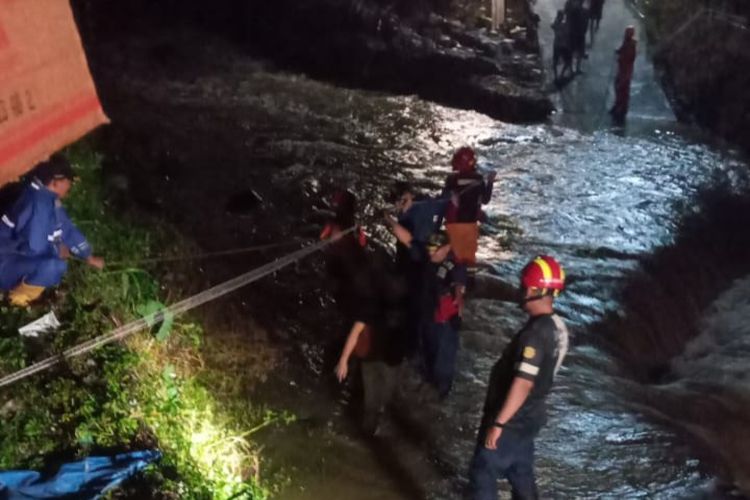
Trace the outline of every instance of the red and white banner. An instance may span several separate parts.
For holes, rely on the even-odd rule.
[[[0,0],[0,185],[12,181],[55,152],[78,139],[99,125],[108,122],[100,103],[90,74],[81,42],[68,0]]]

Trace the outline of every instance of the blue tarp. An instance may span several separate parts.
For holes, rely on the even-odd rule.
[[[101,495],[144,468],[150,463],[161,458],[160,452],[146,450],[119,454],[109,457],[91,457],[63,465],[54,476],[44,479],[38,471],[0,471],[0,498],[10,500],[51,499],[55,498],[96,499]]]

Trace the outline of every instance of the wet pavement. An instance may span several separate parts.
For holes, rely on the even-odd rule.
[[[536,0],[535,9],[540,17],[540,41],[543,47],[545,63],[548,70],[548,88],[552,92],[558,112],[552,121],[561,125],[588,132],[612,128],[611,118],[608,112],[614,102],[614,92],[613,85],[616,68],[615,50],[620,47],[626,26],[636,26],[638,49],[631,90],[631,104],[626,127],[628,133],[675,127],[674,114],[660,85],[659,80],[650,58],[650,47],[646,38],[639,14],[628,0],[606,0],[599,28],[592,37],[590,30],[587,39],[588,58],[582,62],[582,73],[557,85],[553,81],[551,48],[553,41],[552,24],[558,11],[564,8],[565,0]]]

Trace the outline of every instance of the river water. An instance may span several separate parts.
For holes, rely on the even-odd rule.
[[[454,393],[442,406],[415,398],[415,379],[406,376],[398,406],[375,441],[360,439],[348,417],[346,398],[323,388],[330,376],[321,372],[321,321],[315,309],[325,302],[316,272],[298,268],[242,296],[248,312],[289,331],[277,333],[302,361],[259,391],[274,404],[290,407],[301,417],[298,424],[262,435],[269,474],[281,470],[293,479],[277,497],[285,499],[341,499],[460,498],[491,366],[524,317],[506,293],[525,262],[539,252],[554,254],[567,269],[570,285],[558,305],[574,336],[573,347],[550,398],[550,420],[537,441],[537,476],[544,498],[722,498],[736,491],[731,483],[747,488],[749,436],[743,425],[750,417],[741,402],[750,399],[750,386],[744,370],[750,357],[750,332],[748,328],[750,281],[740,274],[723,276],[736,282],[693,310],[699,334],[693,340],[677,335],[668,359],[661,359],[658,378],[629,362],[638,357],[655,358],[647,342],[637,343],[646,331],[671,336],[669,321],[626,332],[636,340],[617,340],[612,318],[627,326],[633,311],[623,294],[649,257],[679,244],[680,220],[694,213],[702,192],[719,184],[737,196],[747,192],[747,165],[740,154],[712,145],[698,132],[676,125],[644,52],[640,53],[633,94],[632,114],[626,127],[611,127],[603,111],[612,67],[606,64],[632,14],[620,0],[607,1],[603,25],[582,75],[554,96],[561,111],[548,125],[511,126],[472,112],[453,110],[407,96],[398,97],[341,88],[266,67],[221,41],[210,41],[187,56],[175,47],[189,39],[140,41],[110,51],[108,66],[95,68],[107,88],[104,93],[119,132],[138,148],[111,141],[124,158],[112,167],[138,186],[131,194],[211,250],[283,237],[308,235],[316,220],[309,213],[326,186],[348,184],[365,200],[364,218],[371,221],[392,180],[407,177],[426,190],[437,189],[446,173],[450,152],[465,143],[477,146],[481,168],[498,172],[494,198],[487,208],[491,221],[481,239],[482,274],[476,296],[468,304]],[[254,189],[262,201],[243,210],[227,212],[225,201]],[[549,46],[549,20],[558,6],[553,0],[538,0],[543,42]],[[203,270],[215,272],[214,281],[249,263],[229,261]],[[647,346],[625,358],[613,346]],[[384,238],[384,229],[374,224],[367,229],[377,238]],[[155,52],[166,60],[162,65],[152,63]],[[653,297],[653,289],[640,289],[642,297]]]

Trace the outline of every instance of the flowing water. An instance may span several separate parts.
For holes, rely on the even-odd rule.
[[[337,499],[460,498],[491,366],[524,317],[506,293],[524,263],[540,251],[557,256],[569,274],[569,287],[558,305],[574,336],[572,349],[550,398],[550,420],[537,441],[537,476],[544,498],[721,498],[733,489],[717,485],[715,473],[746,488],[749,411],[750,385],[744,371],[750,358],[749,303],[750,281],[740,273],[724,275],[729,288],[695,307],[697,336],[675,334],[668,323],[641,328],[629,320],[636,312],[623,294],[650,256],[672,248],[689,255],[691,248],[678,247],[680,220],[694,212],[702,191],[722,183],[731,195],[747,194],[747,165],[739,154],[711,147],[699,134],[676,125],[643,53],[634,83],[633,112],[627,128],[611,128],[601,115],[610,68],[596,65],[620,42],[620,27],[633,21],[621,0],[607,0],[602,26],[584,74],[556,96],[563,112],[548,125],[511,126],[471,112],[453,110],[409,97],[396,97],[339,88],[260,66],[226,45],[208,43],[189,63],[201,70],[173,71],[138,66],[142,47],[131,48],[133,57],[110,61],[115,70],[97,69],[110,87],[113,114],[127,137],[141,137],[142,151],[131,148],[127,161],[159,164],[154,170],[122,167],[149,203],[210,249],[303,233],[315,223],[308,214],[325,185],[348,183],[364,198],[366,218],[372,220],[390,181],[407,176],[427,190],[436,189],[444,177],[450,152],[463,144],[477,145],[481,168],[498,171],[494,198],[486,209],[491,219],[482,236],[480,257],[485,265],[477,294],[468,304],[454,394],[442,405],[418,402],[413,377],[406,377],[399,405],[377,440],[362,440],[348,418],[345,400],[322,389],[329,375],[321,372],[320,332],[308,333],[322,301],[316,275],[301,269],[276,277],[274,294],[246,292],[250,314],[267,315],[300,337],[285,340],[302,354],[303,366],[289,368],[289,378],[272,381],[261,391],[275,403],[293,408],[301,417],[299,424],[262,436],[271,471],[281,468],[294,480],[278,497],[286,499]],[[655,332],[675,339],[656,379],[628,363],[637,357],[654,358],[652,351],[620,356],[621,347]],[[256,192],[248,214],[227,214],[223,201],[251,188]],[[538,0],[544,42],[555,2]],[[170,65],[192,67],[176,54],[170,55]],[[653,289],[635,287],[644,300],[655,297]],[[611,326],[616,322],[633,327],[624,334]],[[378,239],[386,232],[374,224],[370,229]],[[248,265],[225,262],[223,269]],[[668,318],[681,312],[665,309]],[[726,230],[747,232],[747,226]]]

